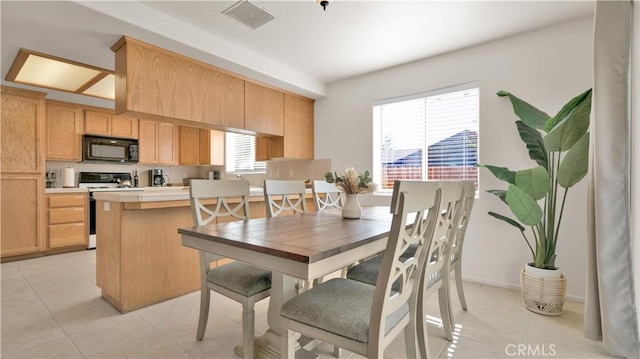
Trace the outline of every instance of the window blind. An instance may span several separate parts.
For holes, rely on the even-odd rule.
[[[428,180],[470,180],[475,182],[477,187],[478,134],[479,112],[479,88],[477,86],[462,89],[456,88],[449,92],[440,90],[434,93],[408,97],[396,100],[384,100],[373,105],[374,135],[374,178],[381,191],[392,191],[394,180],[401,179]]]
[[[241,173],[256,172],[266,172],[266,163],[263,161],[255,161],[256,150],[255,145],[255,136],[226,132],[226,171],[229,172]]]

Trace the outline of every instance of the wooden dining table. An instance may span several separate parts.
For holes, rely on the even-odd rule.
[[[343,219],[339,210],[331,210],[302,214],[181,228],[177,229],[182,238],[183,246],[205,251],[243,262],[272,271],[272,285],[267,319],[269,328],[264,335],[254,341],[254,353],[257,358],[280,358],[281,335],[285,332],[280,325],[280,311],[282,304],[296,295],[296,283],[300,280],[313,280],[334,272],[362,259],[383,251],[386,245],[392,218],[389,207],[363,207],[361,219]]]

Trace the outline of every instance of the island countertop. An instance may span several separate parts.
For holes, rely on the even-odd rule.
[[[190,206],[189,187],[150,187],[144,188],[140,191],[104,192],[93,192],[93,198],[99,201],[116,202],[122,203],[125,209],[142,209]],[[251,187],[249,201],[252,202],[264,201],[264,193],[262,187]],[[311,190],[307,188],[307,198],[311,198]],[[229,199],[232,203],[234,199]]]

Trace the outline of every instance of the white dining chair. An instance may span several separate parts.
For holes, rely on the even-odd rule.
[[[303,181],[287,180],[264,180],[264,194],[266,209],[266,213],[267,217],[275,217],[283,213],[306,213],[305,197],[306,193],[306,189]]]
[[[426,313],[424,307],[428,298],[437,291],[438,295],[439,308],[445,337],[449,340],[453,340],[453,323],[450,308],[449,281],[442,278],[448,278],[449,271],[447,257],[449,253],[449,244],[455,234],[456,224],[459,217],[462,201],[462,186],[460,182],[434,182],[429,182],[433,187],[441,189],[441,201],[434,234],[434,238],[429,247],[421,269],[422,277],[420,284],[422,288],[418,297],[418,307],[417,316],[418,332],[419,344],[423,355],[429,352],[426,334]],[[347,278],[374,285],[379,275],[383,257],[377,256],[355,266],[348,271]],[[411,246],[404,255],[414,255],[415,246]]]
[[[278,216],[286,213],[293,214],[300,213],[298,214],[306,213],[305,197],[306,191],[304,181],[290,180],[264,180],[264,194],[266,210],[266,214],[268,218]],[[311,281],[301,281],[300,280],[296,286],[297,291],[305,290],[311,287]]]
[[[453,319],[451,312],[449,271],[450,245],[455,236],[463,202],[462,182],[457,181],[439,182],[442,198],[439,212],[436,218],[434,237],[426,254],[426,259],[423,263],[418,299],[417,320],[418,343],[421,357],[426,358],[430,357],[430,353],[427,328],[427,316],[426,309],[427,299],[437,291],[439,307],[445,337],[451,342],[453,338]]]
[[[319,285],[289,300],[281,307],[281,323],[285,331],[282,337],[282,358],[294,358],[295,337],[293,331],[321,340],[370,358],[381,358],[385,349],[399,335],[404,332],[407,358],[417,358],[416,323],[417,289],[419,285],[421,260],[427,257],[423,255],[433,237],[436,215],[439,211],[440,190],[429,182],[406,181],[395,181],[391,207],[393,219],[376,286],[349,279],[335,278]],[[402,257],[412,244],[415,256]],[[415,215],[410,228],[406,227],[408,217]]]
[[[454,275],[458,297],[463,310],[467,310],[467,306],[464,292],[461,272],[462,268],[462,252],[464,240],[468,223],[472,210],[476,192],[475,183],[466,180],[463,185],[463,201],[457,227],[457,230],[450,248],[450,271],[455,273]]]
[[[336,208],[338,209],[342,208],[342,193],[335,184],[327,182],[323,180],[313,180],[312,185],[312,192],[314,200],[316,211],[319,211],[332,208]]]
[[[272,272],[240,262],[233,262],[212,268],[210,263],[223,258],[204,251],[199,251],[201,274],[201,297],[199,321],[196,338],[202,340],[207,326],[210,302],[210,289],[242,304],[243,309],[242,316],[243,353],[245,358],[253,358],[255,317],[254,307],[255,303],[269,296],[271,285]],[[250,216],[248,197],[250,192],[248,180],[221,181],[201,180],[190,180],[190,195],[192,212],[195,226],[214,224],[216,219],[220,218],[242,220],[248,220]],[[240,198],[238,203],[229,203],[228,197]],[[205,200],[215,200],[215,208],[211,205],[205,204]]]

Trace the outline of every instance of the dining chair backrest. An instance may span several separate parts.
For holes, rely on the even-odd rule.
[[[469,181],[465,181],[462,185],[463,188],[462,193],[462,200],[463,200],[456,228],[456,232],[451,243],[450,252],[451,260],[454,261],[458,259],[460,250],[461,251],[468,223],[471,213],[476,193],[475,184]]]
[[[432,239],[439,211],[441,191],[437,182],[398,181],[394,182],[391,211],[393,218],[389,236],[377,279],[371,313],[371,318],[369,331],[370,346],[391,340],[404,326],[398,325],[387,333],[387,319],[392,320],[389,315],[395,312],[402,306],[408,304],[410,313],[415,313],[417,302],[416,292],[421,268],[420,258],[425,258],[423,252],[426,251]],[[415,315],[409,315],[407,325],[415,326]],[[411,248],[415,255],[406,257],[402,255]],[[409,221],[411,225],[407,227]],[[400,284],[394,286],[396,282]]]
[[[249,182],[245,180],[191,180],[189,189],[190,195],[192,213],[194,221],[194,225],[202,225],[209,224],[217,218],[224,217],[231,217],[240,220],[246,220],[250,218],[250,212],[248,203],[248,199],[250,192]],[[212,204],[206,205],[203,201],[209,199],[215,199],[216,201],[214,209]],[[239,198],[239,202],[231,204],[227,201],[229,197]]]
[[[448,264],[447,257],[450,253],[449,249],[452,239],[456,232],[456,227],[462,204],[462,187],[461,182],[451,182],[443,181],[438,183],[441,190],[441,199],[439,211],[436,220],[433,239],[429,246],[428,250],[424,253],[426,257],[423,262],[422,285],[424,285],[424,290],[428,289],[433,283],[439,280],[445,275],[443,269]]]
[[[294,213],[306,213],[305,199],[306,191],[304,181],[286,180],[264,180],[264,194],[267,217],[275,217],[284,212],[291,211]]]
[[[342,208],[342,193],[335,184],[331,183],[321,180],[313,180],[312,185],[312,191],[314,199],[315,206],[317,211],[319,211],[331,208]]]

